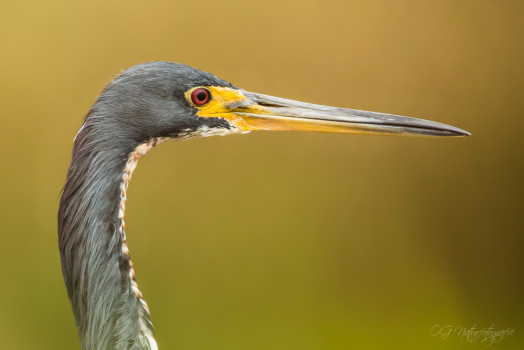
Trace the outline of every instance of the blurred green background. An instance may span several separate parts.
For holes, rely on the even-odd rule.
[[[161,145],[140,162],[129,190],[126,217],[128,239],[139,283],[151,309],[160,349],[481,349],[480,341],[469,343],[454,334],[445,340],[429,335],[433,324],[516,330],[514,335],[491,347],[495,349],[515,349],[524,347],[523,214],[524,2],[504,0],[372,1],[98,1],[83,2],[3,0],[0,5],[0,136],[2,151],[0,226],[0,336],[2,349],[80,349],[74,321],[62,280],[57,245],[56,212],[75,135],[92,103],[106,84],[122,70],[144,61],[163,60],[185,63],[210,72],[247,90],[322,104],[407,115],[448,123],[472,131],[473,137],[445,139],[274,132],[173,142]]]

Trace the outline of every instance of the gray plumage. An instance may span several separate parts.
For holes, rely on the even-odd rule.
[[[129,155],[138,145],[157,137],[174,137],[189,130],[196,130],[201,126],[229,128],[230,124],[225,120],[217,118],[198,118],[193,107],[185,103],[184,92],[193,86],[208,85],[234,87],[230,84],[211,75],[185,65],[163,62],[155,62],[136,66],[123,73],[107,86],[87,115],[84,123],[75,140],[71,162],[60,202],[58,218],[59,244],[64,279],[73,308],[83,349],[90,350],[150,349],[146,339],[140,330],[140,316],[152,331],[153,327],[148,313],[133,293],[128,276],[130,268],[128,257],[121,252],[122,238],[119,233],[120,221],[118,214],[121,191],[122,174]]]

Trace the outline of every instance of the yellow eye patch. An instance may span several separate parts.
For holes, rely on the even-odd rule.
[[[223,118],[227,120],[241,131],[247,131],[254,130],[254,128],[247,124],[243,118],[234,114],[235,108],[241,105],[251,105],[251,101],[239,90],[224,87],[214,86],[208,86],[204,87],[196,87],[189,90],[184,94],[189,103],[190,103],[200,110],[196,114],[201,117],[206,117]],[[191,96],[193,91],[203,88],[209,90],[211,97],[208,103],[200,106],[192,102]]]

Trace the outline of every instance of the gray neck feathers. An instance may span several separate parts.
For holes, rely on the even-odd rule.
[[[71,162],[60,203],[58,222],[59,234],[59,243],[63,273],[68,292],[73,308],[83,350],[93,350],[156,349],[151,320],[147,306],[137,286],[125,236],[123,217],[125,209],[125,195],[129,179],[139,157],[155,145],[156,139],[144,144],[114,139],[117,134],[97,126],[96,119],[89,116],[76,138]]]

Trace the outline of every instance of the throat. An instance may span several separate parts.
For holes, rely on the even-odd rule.
[[[138,305],[139,325],[140,333],[139,338],[143,337],[144,339],[139,339],[139,342],[144,342],[150,347],[146,349],[157,350],[158,348],[154,335],[154,331],[151,319],[149,308],[140,289],[139,289],[132,260],[131,259],[125,231],[125,221],[124,221],[127,190],[131,179],[132,174],[138,164],[138,160],[148,152],[155,146],[164,140],[157,138],[137,146],[134,151],[130,153],[121,177],[120,188],[120,200],[119,204],[118,217],[120,224],[118,231],[122,245],[121,247],[120,268],[123,279],[128,278],[128,292],[132,293],[136,299]]]

